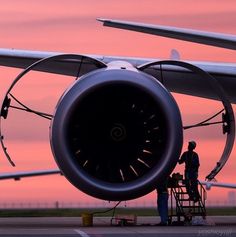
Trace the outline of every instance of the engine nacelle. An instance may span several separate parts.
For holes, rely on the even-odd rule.
[[[183,140],[182,123],[180,113],[177,105],[171,94],[154,78],[142,72],[124,69],[99,69],[85,75],[71,86],[63,95],[58,103],[51,126],[51,146],[56,162],[67,179],[77,188],[94,197],[106,200],[127,200],[139,197],[151,191],[170,174],[176,165],[182,148]]]

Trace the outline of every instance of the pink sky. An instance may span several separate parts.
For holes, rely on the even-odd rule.
[[[188,0],[171,1],[159,0],[133,0],[119,1],[103,0],[99,1],[93,0],[82,1],[78,0],[62,1],[53,0],[49,1],[11,0],[1,4],[0,13],[1,17],[0,22],[1,33],[0,42],[0,48],[9,48],[89,54],[114,55],[161,58],[168,58],[172,48],[179,50],[182,60],[201,60],[235,62],[235,51],[222,49],[153,36],[103,27],[95,19],[99,17],[120,19],[190,28],[227,33],[236,34],[236,5],[234,0],[223,1],[205,0],[196,1]],[[5,172],[36,169],[56,168],[48,142],[48,123],[37,118],[33,120],[31,115],[27,116],[19,112],[13,112],[9,117],[4,130],[9,151],[17,164],[17,168],[11,168],[1,152],[0,172]],[[1,195],[0,202],[9,200],[17,202],[27,200],[58,201],[74,201],[83,200],[92,202],[95,200],[78,191],[62,177],[54,176],[49,177],[25,179],[20,182],[8,181],[0,182]],[[27,104],[39,109],[52,112],[55,104],[59,96],[70,82],[67,78],[52,77],[48,78],[41,76],[38,82],[38,76],[31,75],[32,81],[25,81],[18,87],[16,92]],[[217,129],[212,128],[208,130],[203,129],[185,133],[185,140],[196,138],[199,145],[198,150],[201,160],[200,178],[203,179],[212,168],[221,154],[225,139]],[[175,97],[182,111],[184,124],[196,122],[218,111],[221,107],[219,103],[179,95]],[[235,182],[236,151],[234,150],[229,161],[224,169],[218,176],[218,181]],[[0,67],[1,78],[0,83],[1,92],[0,97],[2,97],[7,87],[20,70],[11,69]],[[228,190],[212,190],[208,195],[210,199],[225,198]],[[155,199],[155,192],[143,198],[147,200]],[[184,170],[178,166],[177,170]],[[26,129],[32,132],[25,133]]]

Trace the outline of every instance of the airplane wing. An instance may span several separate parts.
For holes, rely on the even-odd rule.
[[[98,21],[103,22],[104,27],[105,26],[128,30],[133,31],[161,36],[171,38],[192,42],[224,48],[236,50],[236,36],[228,34],[221,34],[217,33],[186,29],[174,27],[156,25],[125,21],[116,20],[104,19],[99,18]]]
[[[162,70],[164,77],[163,85],[169,90],[173,92],[213,99],[218,99],[211,87],[206,86],[201,80],[198,80],[198,76],[196,75],[189,76],[189,71],[171,66],[163,66]],[[236,63],[223,63],[199,62],[189,61],[189,63],[193,64],[214,76],[224,89],[227,94],[229,99],[232,103],[236,103],[236,96],[235,92],[236,84]],[[22,50],[10,49],[0,49],[0,65],[9,67],[24,68],[41,59],[57,55],[63,53],[57,52],[46,52]],[[61,61],[51,62],[34,69],[35,70],[66,75],[75,76],[76,68],[81,62],[82,66],[79,74],[82,75],[97,68],[93,61],[87,59],[83,59],[83,62],[73,61],[74,60],[66,61]],[[125,61],[131,64],[135,67],[139,67],[144,64],[161,60],[156,58],[142,58],[124,57],[114,56],[92,55],[83,55],[84,57],[93,58],[105,64],[108,64],[115,61]],[[159,79],[161,74],[159,66],[153,66],[143,71]]]
[[[8,173],[4,173],[0,174],[0,180],[13,179],[17,181],[21,179],[22,178],[31,177],[40,176],[49,175],[60,174],[62,175],[61,171],[57,169],[52,169],[54,170],[46,170],[32,171],[24,172]]]
[[[213,182],[204,181],[200,181],[201,184],[204,185],[205,185],[206,189],[209,190],[212,188],[210,187],[214,187],[229,188],[234,189],[236,188],[236,184],[229,183]]]
[[[236,36],[234,35],[209,32],[196,30],[165,26],[148,24],[133,22],[98,18],[97,20],[103,23],[104,26],[139,32],[149,34],[156,35],[164,37],[171,38],[208,45],[229,49],[236,50]],[[173,68],[167,66],[168,75],[168,79],[165,85],[170,91],[180,93],[207,98],[213,99],[217,99],[207,87],[198,81],[195,77],[191,79],[186,78],[185,72],[175,73]],[[235,93],[230,89],[235,88],[236,64],[225,64],[211,63],[189,62],[199,67],[205,71],[211,74],[216,78],[223,88],[231,102],[235,104]],[[157,67],[155,72],[148,72],[154,76],[157,74]]]
[[[111,27],[129,30],[171,38],[219,47],[236,50],[236,36],[234,35],[214,33],[166,26],[155,25],[124,21],[105,19],[96,19],[104,23],[102,25]],[[106,64],[115,61],[126,61],[130,63],[135,67],[139,67],[142,65],[159,60],[161,59],[145,58],[117,57],[104,56],[100,55],[81,55],[81,62],[70,60],[63,60],[51,62],[35,68],[34,70],[56,73],[66,75],[73,75],[77,72],[76,67],[80,64],[79,75],[82,75],[97,68],[102,65],[97,65],[96,61]],[[213,99],[218,99],[212,91],[212,89],[208,87],[194,76],[190,78],[189,73],[182,69],[169,66],[165,66],[162,70],[166,76],[163,84],[169,91]],[[235,89],[236,87],[236,63],[222,63],[200,62],[189,62],[214,76],[224,89],[232,103],[236,103]],[[0,49],[0,65],[12,67],[25,68],[40,59],[60,54],[59,52],[49,52],[31,51],[8,49]],[[160,66],[151,66],[153,67],[143,70],[155,77],[160,77]],[[95,61],[90,60],[91,58],[97,60]]]

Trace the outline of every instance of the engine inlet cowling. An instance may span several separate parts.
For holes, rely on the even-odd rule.
[[[51,127],[51,146],[56,162],[68,180],[75,186],[89,195],[106,200],[129,200],[146,194],[154,189],[156,185],[164,179],[171,173],[176,164],[181,151],[183,141],[181,115],[175,101],[169,92],[154,78],[142,72],[114,69],[100,69],[84,76],[73,84],[64,94],[58,103]]]

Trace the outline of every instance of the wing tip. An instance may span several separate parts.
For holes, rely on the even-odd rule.
[[[106,20],[107,19],[101,18],[96,18],[97,21],[104,23]]]
[[[96,18],[96,20],[103,23],[104,26],[105,24],[105,26],[110,23],[112,22],[112,20],[103,18]]]

